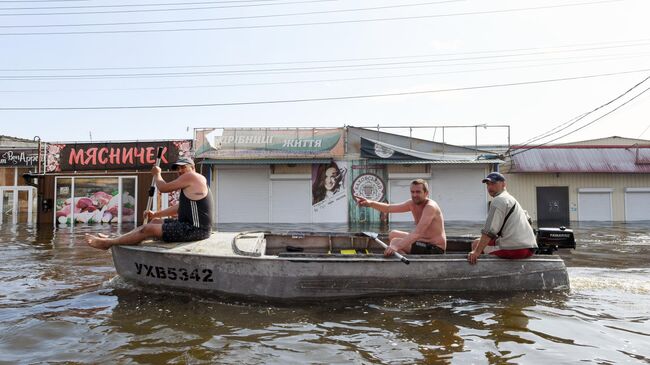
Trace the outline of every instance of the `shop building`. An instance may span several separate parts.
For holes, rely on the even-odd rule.
[[[592,221],[601,222],[619,221],[624,222],[650,221],[650,141],[617,137],[610,137],[561,145],[543,146],[532,148],[513,148],[503,169],[508,181],[508,189],[530,213],[532,218],[542,224],[557,224],[568,225],[571,221],[588,222]]]
[[[36,214],[37,190],[24,179],[23,175],[38,168],[39,160],[39,142],[37,141],[6,136],[0,136],[0,224],[36,223]]]
[[[176,173],[168,171],[171,166],[179,157],[191,155],[192,140],[171,141],[103,142],[82,143],[72,142],[48,143],[46,147],[45,166],[45,173],[38,178],[40,202],[38,218],[40,223],[53,225],[127,223],[137,225],[147,204],[149,187],[151,186],[151,168],[155,163],[158,148],[162,148],[161,165],[164,180],[176,179]],[[154,195],[154,210],[163,209],[175,203],[178,198],[177,194],[159,194]]]
[[[410,199],[409,184],[415,178],[425,179],[431,186],[431,197],[440,204],[447,220],[464,220],[477,221],[485,218],[487,207],[487,196],[481,179],[498,164],[503,162],[488,152],[354,127],[339,128],[306,128],[202,129],[196,131],[196,155],[200,168],[212,181],[213,194],[216,200],[216,223],[374,223],[390,221],[413,221],[409,214],[395,214],[391,217],[383,216],[374,210],[357,207],[353,194],[380,201],[401,202]]]

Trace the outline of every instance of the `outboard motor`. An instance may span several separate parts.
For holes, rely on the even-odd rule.
[[[555,251],[561,248],[569,248],[576,249],[576,244],[574,235],[572,230],[562,226],[558,228],[539,228],[536,232],[536,236],[538,247],[538,253],[543,254],[551,254]]]

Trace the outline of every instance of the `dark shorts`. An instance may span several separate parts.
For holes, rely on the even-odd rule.
[[[417,241],[412,244],[410,254],[444,254],[444,250],[436,245],[427,242]]]
[[[489,254],[502,258],[507,259],[522,259],[527,258],[531,256],[535,253],[536,249],[532,248],[525,248],[521,249],[508,250],[500,249],[489,252]],[[496,239],[492,239],[488,244],[488,246],[496,246]]]
[[[176,219],[165,219],[162,225],[162,240],[166,242],[185,242],[202,240],[211,236],[211,228],[204,228],[196,227],[186,222],[180,222]]]

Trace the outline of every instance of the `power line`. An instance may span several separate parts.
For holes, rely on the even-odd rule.
[[[280,75],[302,73],[315,73],[348,72],[406,69],[441,67],[474,66],[474,65],[515,63],[537,61],[529,59],[527,60],[501,60],[447,64],[430,64],[449,60],[414,61],[348,65],[321,66],[305,67],[295,67],[256,69],[199,71],[177,72],[102,74],[58,75],[14,75],[0,76],[0,80],[13,81],[58,80],[83,80],[147,78],[166,78],[212,76],[221,76]],[[644,57],[650,55],[646,53],[636,54],[630,54],[560,57],[542,59],[546,61],[574,59],[591,60],[608,60],[635,57]]]
[[[598,120],[625,105],[647,91],[647,89],[627,101],[618,107],[597,119],[562,136],[546,142],[542,144],[533,146],[526,148],[524,148],[532,143],[551,136],[569,128],[579,121],[601,109],[608,106],[622,98],[630,93],[639,86],[649,80],[650,76],[648,76],[621,94],[614,98],[590,111],[573,118],[569,121],[564,123],[541,135],[533,138],[526,142],[522,145],[518,146],[517,150],[522,150],[510,155],[514,156],[518,154],[550,143],[582,129]],[[556,131],[559,127],[563,127],[558,130]]]
[[[261,2],[272,3],[280,0],[231,0],[229,1],[215,1],[193,2],[156,3],[146,4],[129,4],[107,5],[87,5],[65,6],[51,6],[45,7],[41,6],[37,7],[8,7],[0,8],[0,10],[28,10],[73,9],[96,8],[120,8],[154,6],[175,6],[190,5],[213,4],[242,3],[259,3]],[[21,3],[29,1],[2,1],[3,3],[10,2],[14,2]],[[312,0],[312,2],[317,1],[339,1],[337,0]],[[67,0],[76,2],[83,1],[88,1],[86,0]],[[59,2],[61,1],[54,0],[50,2]],[[42,2],[41,0],[36,2]]]
[[[0,90],[0,93],[18,93],[41,92],[82,91],[124,91],[147,90],[182,89],[213,88],[235,87],[256,86],[286,85],[295,84],[350,81],[371,80],[397,78],[420,77],[424,76],[443,75],[476,72],[488,71],[509,70],[536,67],[563,65],[574,63],[579,63],[584,61],[574,61],[570,62],[563,62],[548,64],[527,65],[523,66],[487,68],[456,71],[435,72],[431,73],[422,73],[361,77],[343,78],[306,80],[271,82],[240,83],[232,84],[206,85],[179,86],[161,87],[144,87],[122,88],[86,89],[58,90]]]
[[[648,80],[650,77],[647,77],[624,92],[616,97],[590,111],[577,116],[566,122],[554,128],[549,131],[537,136],[532,138],[517,147],[524,147],[530,144],[560,132],[567,129],[579,121],[583,119],[589,115],[611,104],[625,96],[631,92],[636,88]]]
[[[511,56],[558,53],[569,52],[577,52],[606,49],[645,46],[650,44],[650,38],[643,39],[611,41],[605,42],[594,42],[548,47],[535,47],[479,51],[446,53],[415,55],[359,58],[315,60],[307,60],[272,62],[244,63],[230,64],[196,65],[149,66],[131,67],[99,67],[77,68],[35,68],[13,69],[0,69],[0,72],[25,72],[48,71],[96,71],[119,70],[163,69],[211,68],[224,67],[260,66],[277,65],[305,64],[322,63],[357,62],[367,61],[386,60],[416,58],[469,55],[511,52],[532,51],[543,50],[537,52],[512,54]],[[588,48],[581,48],[553,51],[547,50],[557,48],[585,47],[592,46]],[[638,42],[635,44],[618,44],[621,43],[629,43],[631,42]],[[615,43],[610,46],[596,46]]]
[[[30,25],[8,25],[0,26],[0,28],[37,28],[60,27],[76,27],[99,26],[137,25],[163,24],[178,23],[237,20],[269,18],[313,15],[352,12],[368,11],[421,6],[434,5],[444,3],[466,1],[464,0],[445,0],[443,1],[436,1],[420,3],[404,4],[361,8],[328,10],[305,12],[278,14],[274,14],[228,17],[191,19],[167,20],[159,21],[121,22],[105,23],[60,24]]]
[[[580,127],[561,136],[551,140],[539,145],[533,146],[518,152],[511,154],[511,157],[515,156],[519,154],[524,153],[532,149],[538,148],[563,138],[587,127],[602,119],[618,110],[629,103],[641,96],[645,93],[650,90],[650,86],[636,95],[610,111],[590,122]]]
[[[343,20],[335,21],[310,22],[260,25],[250,25],[200,28],[181,28],[159,29],[119,30],[85,31],[52,32],[0,33],[0,36],[19,36],[42,35],[70,35],[93,34],[112,34],[135,33],[173,32],[196,31],[240,30],[245,29],[261,29],[287,27],[293,27],[323,25],[346,24],[390,21],[428,19],[436,18],[475,15],[499,14],[539,10],[581,6],[625,1],[627,0],[602,0],[598,1],[593,1],[577,3],[531,7],[481,11],[426,15],[395,17]]]
[[[650,124],[648,124],[648,125],[641,134],[638,134],[640,135],[636,138],[641,138],[650,128]]]
[[[135,13],[165,12],[170,11],[204,10],[211,9],[243,8],[267,6],[288,5],[310,3],[326,2],[339,1],[337,0],[302,0],[300,1],[291,1],[260,4],[230,5],[221,5],[201,7],[172,8],[154,9],[119,10],[78,12],[61,12],[39,13],[18,13],[0,14],[0,16],[40,16],[63,15],[77,15],[100,14]],[[137,6],[141,7],[150,6],[158,6],[163,4],[148,4],[136,5],[132,4],[130,5],[89,6],[87,7],[126,7]],[[216,2],[179,3],[178,5],[203,4],[213,4]],[[76,8],[74,7],[52,7],[51,9],[61,8],[59,9],[70,8]],[[0,8],[0,10],[6,10],[11,8]],[[263,0],[253,0],[259,2]],[[173,5],[175,4],[167,4],[167,6]],[[243,2],[250,2],[248,1],[240,1]],[[237,1],[229,1],[233,2]],[[226,3],[230,2],[222,2]]]
[[[454,88],[431,90],[391,93],[341,96],[318,98],[291,99],[277,100],[250,101],[219,103],[193,104],[144,105],[126,106],[99,106],[77,107],[0,107],[0,110],[5,111],[68,110],[107,110],[130,109],[157,109],[180,108],[212,107],[274,104],[325,101],[360,99],[399,96],[416,95],[456,91],[461,91],[485,89],[546,83],[584,79],[619,75],[624,74],[650,71],[650,69],[644,69],[642,70],[628,71],[570,77],[529,81],[509,83],[484,85]]]

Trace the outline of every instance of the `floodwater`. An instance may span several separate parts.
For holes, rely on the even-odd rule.
[[[562,253],[568,267],[572,289],[568,292],[536,293],[428,295],[314,303],[294,305],[238,301],[169,292],[132,286],[117,278],[109,253],[89,248],[83,242],[83,234],[90,231],[117,232],[117,227],[79,227],[58,229],[0,225],[0,364],[86,363],[147,364],[414,364],[454,363],[459,364],[570,364],[579,362],[605,364],[650,363],[650,223],[641,224],[585,225],[574,227],[579,249]],[[450,224],[447,229],[450,235],[474,234],[480,229],[478,224]]]

